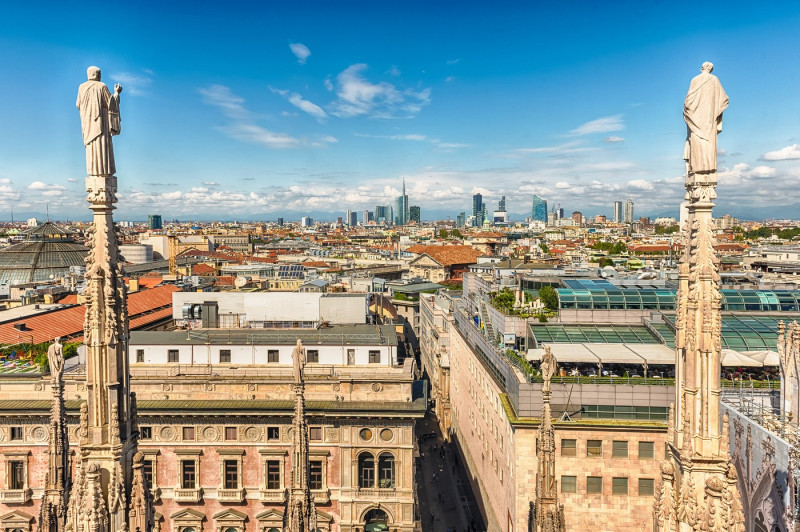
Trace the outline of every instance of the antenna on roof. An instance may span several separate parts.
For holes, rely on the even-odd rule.
[[[49,222],[49,202],[47,202],[46,205],[46,221]]]

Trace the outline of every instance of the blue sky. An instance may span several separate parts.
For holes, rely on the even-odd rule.
[[[89,65],[100,66],[106,84],[122,83],[122,135],[114,139],[121,198],[117,218],[139,219],[150,212],[183,219],[249,219],[337,214],[391,203],[405,177],[411,204],[419,204],[427,220],[470,210],[472,193],[481,192],[492,207],[503,194],[515,220],[529,214],[532,194],[586,215],[610,214],[613,201],[632,197],[639,215],[675,214],[682,195],[684,124],[680,110],[688,85],[703,61],[710,60],[731,100],[720,141],[718,212],[758,218],[800,213],[794,192],[800,184],[800,63],[795,59],[800,46],[800,8],[796,3],[554,2],[542,7],[526,3],[459,2],[310,2],[298,3],[168,2],[4,4],[0,16],[0,220],[14,213],[43,212],[47,202],[54,217],[83,219],[88,213],[83,191],[84,159],[75,95]]]

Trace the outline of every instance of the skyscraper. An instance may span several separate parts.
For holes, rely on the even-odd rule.
[[[613,221],[616,223],[622,223],[624,219],[624,215],[623,204],[621,201],[614,201]]]
[[[537,195],[534,195],[533,198],[531,217],[533,221],[539,221],[547,224],[548,215],[547,206],[547,201]]]
[[[482,194],[478,193],[473,196],[473,206],[472,213],[475,220],[475,225],[480,227],[483,223],[485,211],[483,207]]]
[[[346,222],[348,226],[352,227],[356,227],[357,225],[357,212],[351,210],[347,210],[346,215]]]
[[[506,197],[504,196],[502,196],[499,202],[498,207],[498,211],[506,212]]]
[[[457,218],[456,223],[457,227],[464,227],[466,224],[466,216],[465,212],[462,212],[457,215]]]
[[[377,205],[375,209],[375,222],[379,223],[387,222],[392,223],[392,207],[389,205]]]
[[[364,210],[362,214],[362,222],[365,226],[369,223],[374,221],[373,214],[374,213],[368,210]]]
[[[395,223],[398,225],[405,225],[409,220],[409,211],[408,196],[406,193],[405,181],[403,178],[402,195],[396,198],[395,205]]]
[[[419,206],[410,206],[409,209],[409,221],[413,221],[417,223],[421,223],[421,211]]]
[[[148,228],[152,230],[157,230],[162,229],[162,219],[161,215],[149,215],[148,220]]]
[[[628,198],[625,203],[624,210],[624,223],[633,223],[634,217],[634,204],[632,199]]]

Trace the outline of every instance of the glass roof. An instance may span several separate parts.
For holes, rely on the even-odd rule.
[[[669,288],[621,288],[605,280],[583,279],[585,280],[564,280],[565,288],[557,288],[560,309],[617,310],[675,310],[676,290]],[[771,291],[749,290],[722,290],[722,311],[757,312],[800,312],[800,290],[779,290]]]
[[[777,350],[777,339],[778,321],[787,321],[786,316],[774,315],[723,315],[722,320],[722,348],[740,351],[750,351]],[[668,328],[674,330],[674,315],[664,315],[665,319],[668,323]]]
[[[561,324],[531,325],[530,330],[538,343],[596,343],[657,344],[662,343],[674,349],[674,315],[664,315],[665,322],[649,322],[650,326],[663,338],[663,342],[646,326],[579,324]],[[777,329],[779,320],[787,321],[786,316],[774,315],[722,315],[722,348],[741,352],[770,350],[775,351],[777,347]]]
[[[655,336],[644,326],[618,325],[604,325],[584,324],[578,325],[568,324],[550,324],[546,325],[531,325],[531,330],[538,342],[549,343],[608,343],[657,344],[662,342]]]

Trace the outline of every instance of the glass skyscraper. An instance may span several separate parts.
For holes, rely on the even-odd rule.
[[[547,205],[547,201],[537,195],[534,195],[533,200],[532,206],[531,217],[533,221],[539,221],[547,223],[548,216]]]

